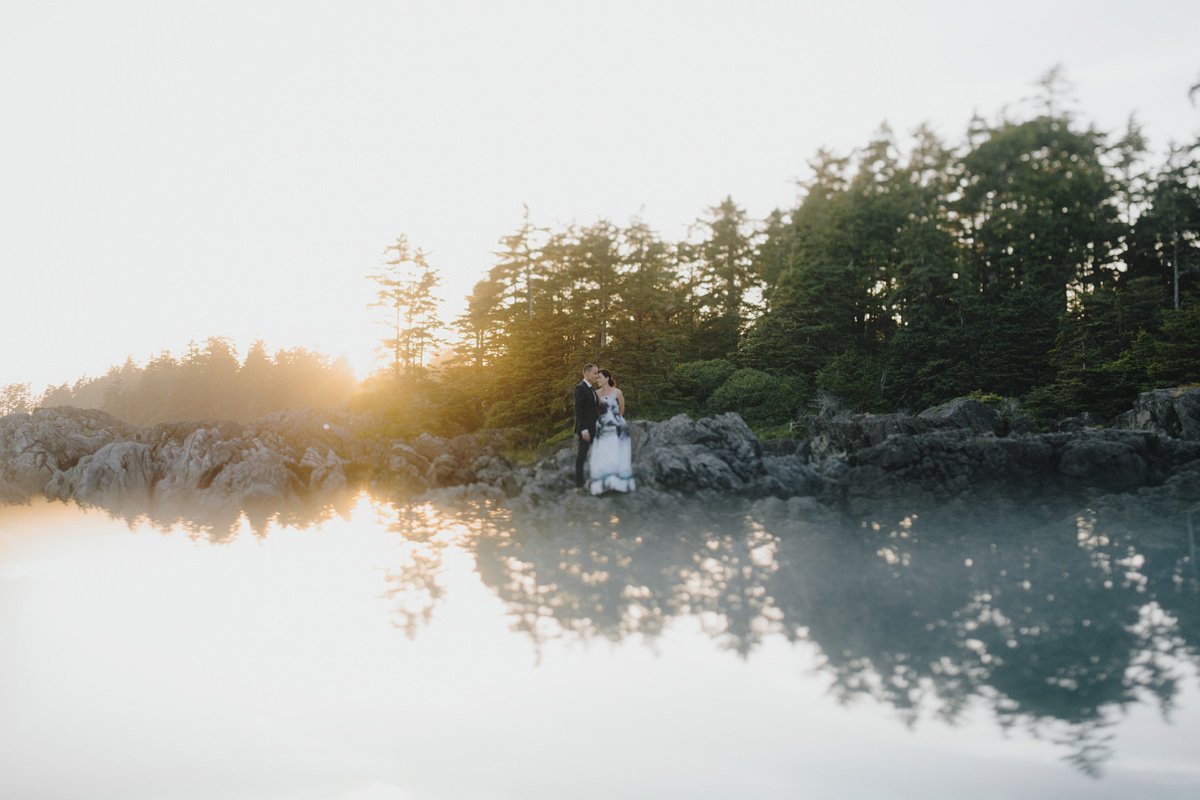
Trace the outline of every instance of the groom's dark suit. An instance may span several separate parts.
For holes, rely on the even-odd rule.
[[[591,440],[595,439],[599,410],[599,402],[594,387],[584,379],[574,387],[575,434],[578,441],[578,448],[575,471],[576,487],[583,488],[583,468],[591,446]],[[589,441],[582,439],[581,432],[588,431]]]

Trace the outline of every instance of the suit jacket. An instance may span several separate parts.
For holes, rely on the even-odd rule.
[[[589,431],[589,435],[594,439],[599,415],[598,400],[594,389],[584,380],[574,386],[575,435],[578,436],[584,430]]]

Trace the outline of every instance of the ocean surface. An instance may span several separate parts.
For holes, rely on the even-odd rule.
[[[361,494],[300,513],[164,524],[46,501],[0,508],[0,798],[49,800],[296,799],[403,800],[494,798],[1200,798],[1200,601],[1194,548],[1200,522],[1047,506],[888,512],[851,519],[802,503],[687,503],[649,511],[607,497],[527,516],[489,505],[402,504]]]

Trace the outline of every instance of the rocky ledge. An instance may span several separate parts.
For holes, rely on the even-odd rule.
[[[964,397],[914,415],[839,415],[805,420],[805,436],[760,443],[737,413],[694,420],[682,415],[662,422],[635,421],[631,426],[639,491],[619,500],[632,507],[652,506],[667,497],[796,498],[855,513],[890,504],[925,505],[998,498],[1033,502],[1049,493],[1070,498],[1140,492],[1170,514],[1200,500],[1200,389],[1148,392],[1108,430],[1078,424],[1053,433],[1034,433],[1030,422]],[[268,514],[364,487],[393,496],[487,499],[526,509],[596,502],[571,494],[574,446],[567,441],[530,464],[515,464],[507,455],[517,434],[502,431],[452,438],[388,439],[378,419],[312,411],[275,413],[248,425],[220,421],[176,423],[139,429],[99,411],[51,408],[0,418],[0,502],[24,502],[36,494],[103,507],[127,517],[144,515],[165,522],[182,517],[235,519],[242,511]]]

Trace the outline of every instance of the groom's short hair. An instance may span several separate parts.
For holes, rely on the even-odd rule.
[[[588,372],[594,369],[598,368],[596,364],[592,363],[584,364],[583,372]]]

